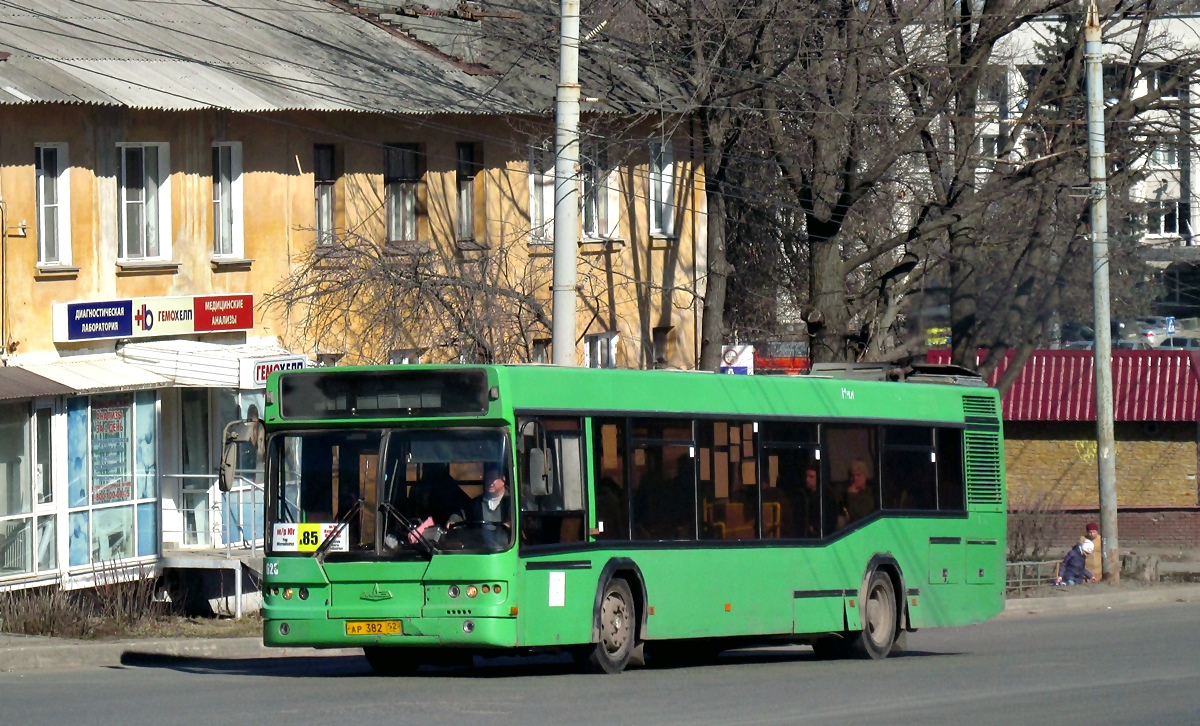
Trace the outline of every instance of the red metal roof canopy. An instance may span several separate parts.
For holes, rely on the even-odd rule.
[[[1196,421],[1200,412],[1200,353],[1188,351],[1144,350],[1114,350],[1112,355],[1113,373],[1114,417],[1116,421]],[[1030,355],[1016,380],[1003,398],[1003,419],[1012,421],[1094,421],[1096,417],[1094,355],[1092,351],[1060,350],[1037,350]],[[989,384],[994,385],[1013,359],[1014,352],[1010,351],[989,378]],[[932,350],[926,355],[929,363],[949,363],[949,350]]]

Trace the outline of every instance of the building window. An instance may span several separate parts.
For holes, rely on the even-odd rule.
[[[1008,89],[1007,67],[1000,65],[988,65],[984,69],[979,88],[979,100],[988,104],[994,104],[1002,108],[1007,105]]]
[[[119,194],[120,260],[141,260],[166,259],[170,257],[170,232],[169,147],[164,143],[149,144],[119,144]]]
[[[609,165],[607,151],[594,143],[585,147],[582,161],[583,205],[583,232],[585,237],[596,239],[611,237],[615,230],[615,218],[619,202],[615,197],[615,180]]]
[[[156,394],[152,391],[68,399],[67,417],[69,564],[74,568],[132,558],[154,556],[159,553],[159,518],[157,455],[157,413]]]
[[[418,147],[414,144],[392,144],[385,146],[384,171],[384,178],[386,189],[387,225],[387,242],[415,242],[418,237],[418,185],[421,177]]]
[[[993,170],[998,161],[1001,149],[1001,138],[997,135],[982,135],[979,139],[979,160],[977,166],[980,170]]]
[[[549,241],[552,237],[554,213],[554,162],[553,143],[550,139],[531,145],[529,156],[530,218],[531,237],[538,241]]]
[[[1148,91],[1151,93],[1160,92],[1163,99],[1177,99],[1182,97],[1184,88],[1176,66],[1168,64],[1158,66],[1146,72]]]
[[[238,258],[244,257],[242,182],[241,177],[241,144],[237,142],[214,144],[212,150],[213,246],[214,256]]]
[[[314,148],[314,179],[316,243],[321,246],[328,246],[334,243],[335,195],[336,176],[335,167],[335,146],[330,144],[316,144]]]
[[[532,362],[540,364],[549,364],[551,361],[551,339],[541,338],[537,338],[532,341]]]
[[[613,332],[587,335],[585,341],[585,366],[591,368],[616,368],[616,351],[618,336]]]
[[[42,144],[35,146],[35,185],[39,265],[69,265],[71,261],[70,228],[70,197],[68,148],[66,144]]]
[[[652,329],[652,364],[653,368],[658,369],[667,368],[670,358],[671,337],[674,327],[672,326],[659,326]]]
[[[1173,236],[1190,233],[1190,225],[1188,205],[1175,200],[1159,200],[1148,202],[1147,206],[1146,233],[1151,236]]]
[[[458,240],[474,240],[476,236],[476,202],[475,183],[481,169],[481,162],[477,144],[471,143],[457,143],[456,148],[457,234]]]
[[[1157,144],[1151,149],[1148,161],[1150,167],[1160,169],[1179,169],[1179,145],[1178,138],[1173,135],[1168,135],[1162,142]]]
[[[673,156],[670,143],[652,142],[650,146],[649,193],[650,213],[649,212],[650,233],[654,235],[669,236],[674,235],[674,181]]]

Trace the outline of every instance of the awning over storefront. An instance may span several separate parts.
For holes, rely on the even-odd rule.
[[[74,393],[72,389],[57,382],[32,372],[26,368],[5,366],[0,368],[0,401],[8,401],[34,398],[44,396],[54,396]]]
[[[265,383],[266,375],[275,370],[306,367],[308,361],[306,356],[293,353],[279,346],[266,344],[222,345],[198,341],[176,340],[165,340],[124,345],[119,353],[123,360],[163,377],[180,386],[191,386],[245,389],[261,388]]]
[[[83,393],[90,394],[171,387],[173,382],[147,370],[123,361],[113,355],[75,360],[64,360],[58,362],[25,366],[30,372],[59,384],[67,389],[66,393]]]

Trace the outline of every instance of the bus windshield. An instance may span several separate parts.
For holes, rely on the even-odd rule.
[[[506,461],[507,440],[502,430],[440,428],[420,430],[354,429],[280,433],[272,438],[271,516],[272,550],[274,554],[358,553],[376,558],[440,552],[492,552],[506,549],[512,544],[512,508],[507,484],[511,479]]]

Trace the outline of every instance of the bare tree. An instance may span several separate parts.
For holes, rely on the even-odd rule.
[[[392,350],[424,351],[431,360],[492,363],[531,361],[533,340],[548,337],[550,322],[546,300],[535,293],[549,284],[550,268],[545,259],[511,252],[512,242],[492,249],[444,249],[432,243],[388,246],[358,234],[339,233],[332,245],[315,247],[298,260],[292,275],[265,297],[266,305],[286,310],[297,323],[298,336],[322,349],[346,352],[350,363],[387,363]]]

